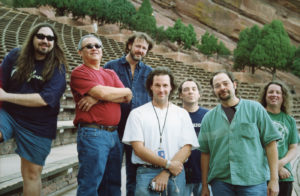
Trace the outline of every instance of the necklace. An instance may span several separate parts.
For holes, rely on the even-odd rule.
[[[159,119],[156,111],[152,102],[153,109],[155,113],[157,120],[159,128],[160,140],[160,148],[162,144],[162,137],[165,126],[166,121],[168,113],[169,107],[169,103],[168,101],[167,111],[165,116],[163,126],[161,130],[161,128]]]

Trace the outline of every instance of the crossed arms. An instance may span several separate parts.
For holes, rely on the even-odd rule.
[[[104,101],[108,101],[118,103],[127,103],[131,101],[132,97],[132,93],[130,89],[128,88],[119,88],[107,86],[99,85],[97,85],[89,90],[87,94],[87,95],[80,99],[79,103],[78,101],[78,106],[80,110],[85,111],[89,111],[92,106],[97,103],[98,103],[99,100]]]

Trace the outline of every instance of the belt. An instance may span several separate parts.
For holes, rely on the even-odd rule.
[[[117,130],[118,126],[108,126],[102,125],[91,123],[90,124],[86,123],[79,123],[79,126],[82,127],[86,127],[99,129],[104,130],[111,132]]]
[[[160,166],[156,165],[142,164],[136,164],[136,167],[140,167],[151,168],[156,168],[154,169],[163,168]]]

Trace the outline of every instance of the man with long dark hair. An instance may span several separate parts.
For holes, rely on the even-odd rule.
[[[3,108],[0,109],[0,141],[6,141],[13,137],[15,138],[17,146],[16,153],[21,157],[21,170],[24,183],[23,188],[23,192],[24,196],[35,196],[41,194],[41,173],[46,158],[50,152],[52,140],[56,137],[57,121],[60,106],[59,101],[66,88],[66,81],[65,77],[66,69],[66,60],[62,48],[60,47],[58,35],[54,29],[50,24],[42,23],[32,28],[22,47],[13,49],[5,58],[1,66],[2,73],[1,77],[2,85],[0,89],[0,99],[3,103]]]
[[[272,120],[274,124],[278,129],[282,136],[281,140],[277,142],[278,154],[279,158],[278,165],[279,187],[279,196],[292,196],[293,184],[294,179],[292,173],[291,161],[297,156],[298,133],[295,119],[290,115],[291,105],[290,106],[291,100],[290,101],[291,96],[289,91],[285,84],[279,81],[271,81],[264,87],[260,97],[260,103],[264,106]]]

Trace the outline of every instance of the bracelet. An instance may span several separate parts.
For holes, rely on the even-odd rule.
[[[168,159],[165,167],[166,169],[170,169],[169,168],[171,164],[171,161],[169,160]]]

